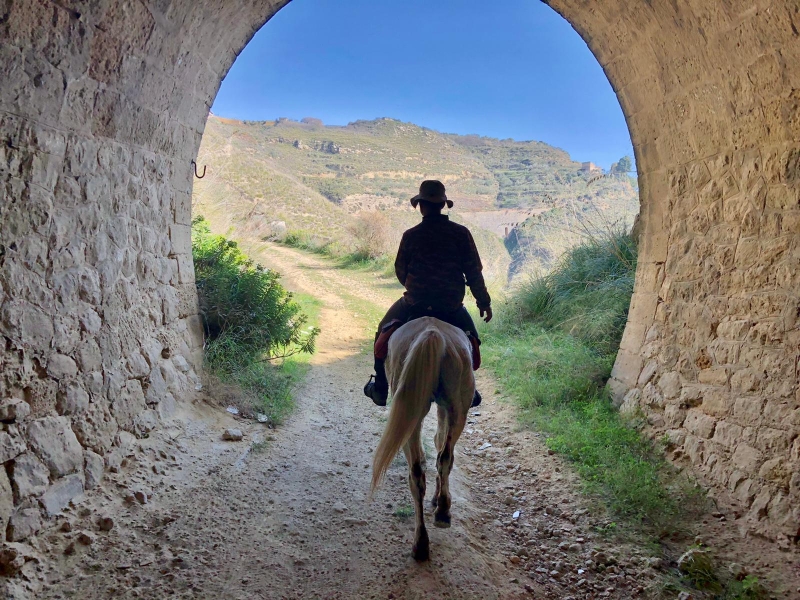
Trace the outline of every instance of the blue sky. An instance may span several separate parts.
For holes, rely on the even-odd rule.
[[[538,0],[397,0],[293,0],[259,31],[237,59],[223,83],[211,111],[218,115],[247,120],[316,117],[328,124],[343,125],[354,120],[390,117],[446,132],[528,140],[540,140],[568,151],[574,160],[593,161],[606,168],[623,155],[633,155],[629,135],[618,101],[600,66],[578,34],[558,14]]]

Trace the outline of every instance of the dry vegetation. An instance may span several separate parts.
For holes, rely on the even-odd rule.
[[[485,263],[487,278],[495,288],[504,286],[509,276],[527,270],[548,270],[563,251],[578,240],[578,232],[592,228],[594,223],[631,222],[638,208],[638,193],[627,175],[593,180],[565,152],[541,142],[523,142],[444,134],[391,119],[360,121],[341,127],[323,126],[319,120],[244,122],[210,117],[197,161],[208,166],[208,176],[195,182],[195,212],[207,215],[215,231],[268,239],[285,240],[333,255],[375,259],[379,254],[392,255],[402,231],[419,221],[408,200],[424,177],[442,179],[456,205],[450,218],[470,225]]]

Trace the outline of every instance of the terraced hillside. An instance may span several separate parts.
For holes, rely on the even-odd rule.
[[[419,220],[407,201],[424,178],[442,179],[456,205],[451,218],[471,223],[491,279],[502,285],[510,272],[549,267],[574,233],[584,228],[590,214],[598,223],[623,219],[630,223],[638,208],[638,196],[628,177],[606,177],[594,181],[563,151],[541,142],[523,142],[446,134],[391,119],[355,122],[345,126],[326,126],[316,119],[245,122],[211,116],[208,121],[198,158],[199,165],[207,165],[207,177],[194,183],[194,213],[206,215],[217,230],[233,230],[252,237],[279,239],[291,233],[302,234],[318,245],[331,244],[345,251],[354,243],[352,227],[355,216],[368,211],[380,210],[391,220],[389,247],[394,246],[401,231]]]

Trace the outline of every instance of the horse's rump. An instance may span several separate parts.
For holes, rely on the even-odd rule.
[[[437,393],[438,430],[435,437],[437,474],[433,502],[435,507],[434,524],[438,527],[449,527],[451,498],[448,478],[454,462],[454,447],[462,432],[474,393],[474,379],[470,342],[460,329],[431,317],[424,317],[409,322],[398,329],[390,338],[386,366],[393,397],[387,424],[374,455],[372,483],[373,492],[385,474],[400,447],[404,449],[409,471],[409,483],[415,508],[416,526],[412,554],[416,560],[429,560],[429,541],[424,521],[423,501],[426,489],[425,453],[421,440],[422,422],[430,409],[432,396]]]

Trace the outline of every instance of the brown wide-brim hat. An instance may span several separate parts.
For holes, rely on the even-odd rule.
[[[447,199],[445,192],[445,187],[439,180],[426,180],[421,183],[419,190],[419,194],[413,197],[410,201],[415,208],[420,201],[425,201],[437,204],[442,204],[446,203],[449,209],[453,207],[453,201]]]

